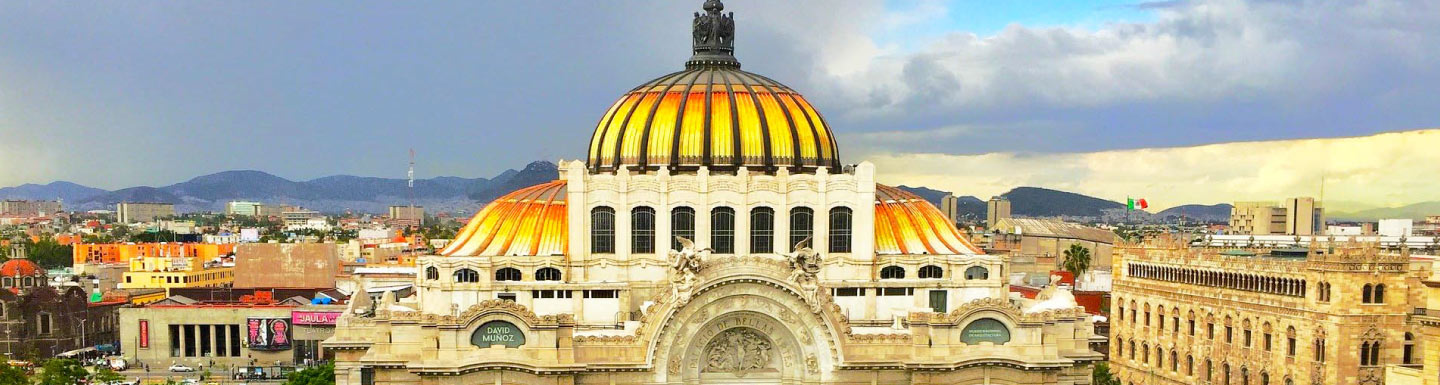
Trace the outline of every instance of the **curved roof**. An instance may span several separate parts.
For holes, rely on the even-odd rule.
[[[40,267],[33,262],[27,259],[12,259],[0,265],[0,277],[30,277],[41,276],[45,273]]]
[[[566,252],[568,240],[566,183],[563,179],[520,189],[496,199],[488,204],[463,227],[449,245],[437,254],[447,256],[491,256],[508,255],[529,256],[562,255]]]
[[[970,243],[940,211],[927,201],[914,194],[894,187],[876,184],[875,217],[875,246],[876,254],[928,254],[959,255],[984,254],[981,250]]]

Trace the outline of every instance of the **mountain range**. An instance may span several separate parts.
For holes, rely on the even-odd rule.
[[[226,201],[244,200],[299,206],[330,213],[347,211],[381,213],[390,205],[401,205],[412,201],[426,207],[428,212],[473,212],[485,203],[516,189],[558,179],[559,173],[555,163],[537,160],[518,170],[510,169],[490,178],[440,177],[416,180],[414,190],[408,189],[406,179],[335,175],[303,181],[293,181],[264,172],[251,170],[227,171],[201,176],[183,182],[161,187],[139,186],[110,191],[64,181],[0,188],[0,199],[63,200],[68,210],[112,209],[117,202],[162,202],[176,204],[179,212],[223,212]],[[1189,221],[1226,222],[1233,207],[1229,204],[1200,205],[1194,204],[1179,205],[1157,212],[1125,212],[1125,204],[1080,194],[1037,187],[1017,187],[1003,194],[1010,202],[1014,216],[1106,219],[1121,218],[1157,221],[1171,221],[1183,217]],[[1419,218],[1440,213],[1440,200],[1390,208],[1370,208],[1353,212],[1328,212],[1327,217],[1342,220],[1373,220],[1383,218]],[[983,220],[986,210],[986,201],[973,196],[959,196],[957,202],[960,216]],[[901,189],[914,193],[939,207],[947,192],[919,186],[915,187],[900,185]]]

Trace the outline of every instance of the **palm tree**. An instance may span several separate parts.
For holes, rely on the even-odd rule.
[[[1090,265],[1092,261],[1091,253],[1089,249],[1079,244],[1071,244],[1063,253],[1065,257],[1063,269],[1073,274],[1077,279],[1085,272],[1090,269]]]

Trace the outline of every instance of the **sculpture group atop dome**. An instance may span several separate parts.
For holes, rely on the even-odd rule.
[[[686,63],[687,69],[702,66],[715,66],[739,68],[740,64],[733,55],[735,29],[733,12],[726,14],[720,14],[725,5],[718,0],[708,0],[703,4],[704,14],[698,12],[694,13],[693,30],[693,57]]]

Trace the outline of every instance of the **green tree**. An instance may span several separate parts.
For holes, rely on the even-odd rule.
[[[1090,269],[1092,260],[1090,250],[1079,244],[1071,244],[1063,253],[1065,257],[1063,269],[1074,274],[1077,278]]]
[[[335,385],[335,380],[334,367],[333,363],[327,363],[324,365],[311,367],[303,370],[291,373],[287,375],[287,379],[284,385]]]
[[[89,374],[79,361],[68,359],[52,359],[45,362],[39,377],[39,385],[75,385],[80,381],[88,378]]]
[[[1121,382],[1110,373],[1108,363],[1104,362],[1099,362],[1094,365],[1092,375],[1092,385],[1121,385]]]
[[[26,241],[27,257],[43,268],[52,269],[73,265],[73,248],[69,245],[61,245],[49,236],[45,236],[36,241]]]
[[[26,373],[25,369],[12,366],[6,363],[0,362],[0,385],[30,385],[31,382]]]
[[[123,381],[124,377],[105,366],[100,366],[93,374],[91,378],[93,383],[105,384],[115,382]]]

